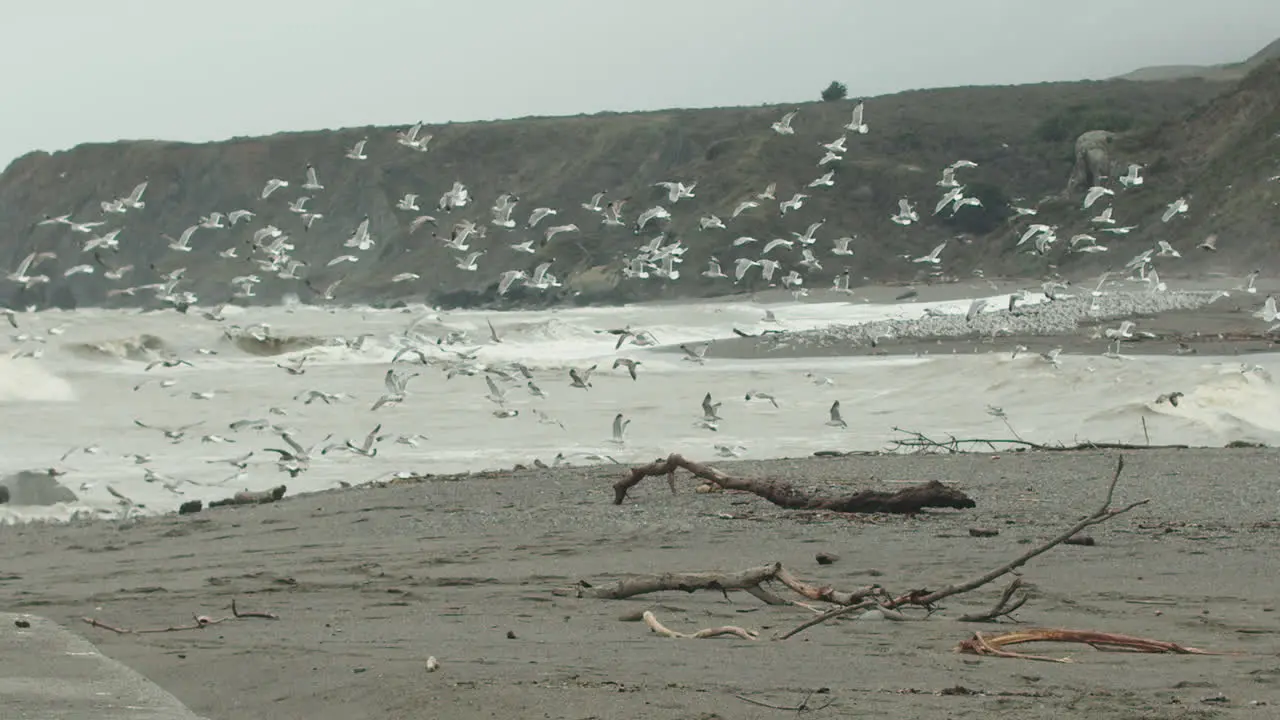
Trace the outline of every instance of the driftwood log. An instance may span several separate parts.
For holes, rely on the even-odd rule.
[[[1119,650],[1132,652],[1207,655],[1229,655],[1233,653],[1214,652],[1180,645],[1175,643],[1119,634],[1090,631],[1042,628],[1033,628],[998,634],[986,634],[978,631],[970,638],[959,643],[953,650],[959,653],[1065,663],[1071,659],[1019,653],[1005,650],[1005,646],[1034,642],[1060,642],[1086,644],[1100,650]]]
[[[838,590],[828,586],[816,585],[799,580],[779,562],[735,572],[695,572],[632,576],[597,586],[582,581],[572,592],[559,593],[599,599],[621,599],[662,591],[680,591],[691,593],[700,590],[712,590],[726,593],[731,590],[742,590],[750,593],[770,604],[789,604],[781,600],[774,601],[761,595],[772,596],[772,593],[757,594],[760,585],[767,582],[776,582],[809,600],[826,602],[843,606],[857,604],[870,597],[881,595],[888,599],[880,585],[871,585],[851,590]]]
[[[209,502],[209,507],[271,503],[279,500],[283,497],[287,489],[285,485],[281,485],[266,490],[258,491],[242,491],[229,498]]]
[[[759,633],[736,626],[724,626],[702,629],[692,633],[685,633],[672,630],[661,623],[651,611],[645,611],[642,616],[644,623],[654,632],[665,637],[677,639],[702,639],[713,638],[728,635],[732,635],[747,640],[757,640]]]
[[[975,501],[959,490],[939,482],[932,481],[904,488],[894,492],[864,491],[841,497],[827,497],[804,492],[785,482],[767,479],[736,478],[705,464],[689,460],[677,453],[647,465],[632,468],[628,476],[614,484],[615,497],[614,504],[621,504],[626,497],[628,490],[645,478],[666,475],[671,491],[675,493],[675,471],[680,468],[723,489],[749,492],[785,509],[825,510],[848,513],[885,513],[906,514],[915,513],[930,507],[963,509],[976,507]]]

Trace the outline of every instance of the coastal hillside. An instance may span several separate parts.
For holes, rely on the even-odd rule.
[[[1201,181],[1231,183],[1233,159],[1256,166],[1258,157],[1236,158],[1261,130],[1259,113],[1274,104],[1274,65],[1269,75],[1247,78],[1241,90],[1196,80],[1150,83],[1115,81],[923,90],[865,99],[866,134],[847,131],[855,101],[460,123],[424,127],[431,140],[423,153],[396,142],[404,126],[297,132],[200,144],[146,140],[84,145],[59,153],[34,152],[13,161],[0,178],[0,261],[11,272],[32,252],[48,253],[26,275],[49,277],[48,283],[0,281],[0,302],[12,306],[154,305],[154,291],[123,292],[181,274],[173,292],[194,292],[205,305],[233,299],[232,278],[255,274],[260,280],[242,302],[275,302],[292,293],[309,303],[340,278],[333,303],[421,300],[451,305],[496,302],[499,274],[548,264],[563,286],[539,291],[515,286],[502,302],[603,302],[717,294],[766,286],[755,269],[742,282],[701,276],[713,255],[732,277],[736,258],[758,258],[771,238],[790,239],[823,220],[812,249],[818,262],[801,265],[803,242],[770,253],[781,265],[772,282],[797,269],[808,287],[824,287],[846,269],[854,281],[920,278],[928,265],[906,261],[953,237],[940,267],[948,274],[1044,272],[1000,239],[1014,224],[1012,205],[1032,206],[1063,192],[1072,167],[1074,138],[1086,130],[1109,129],[1148,139],[1169,167],[1153,167],[1145,193],[1164,202],[1175,190],[1157,177],[1176,176],[1178,193]],[[660,232],[685,248],[679,278],[629,278],[622,272],[629,257]],[[941,169],[962,159],[978,164],[956,174],[981,204],[933,215]],[[252,242],[254,231],[271,225],[287,234],[296,268],[270,264]],[[469,252],[481,251],[474,272],[457,267],[465,252],[443,246],[456,223],[466,218],[487,229],[485,236],[468,238]],[[254,212],[233,227],[195,229],[186,252],[169,249],[170,241],[211,213]],[[602,190],[606,201],[624,199],[623,228],[605,224],[582,204]],[[518,197],[511,230],[491,223],[490,207],[502,192]],[[145,178],[144,208],[104,213],[101,204],[125,196]],[[457,181],[466,185],[472,201],[449,212],[436,211],[436,202]],[[735,206],[776,182],[776,197],[731,219]],[[915,203],[920,220],[904,227],[891,221],[901,197]],[[1221,212],[1233,222],[1256,210],[1255,199],[1232,199]],[[657,182],[697,183],[693,196],[671,202]],[[672,214],[636,233],[631,226],[640,213],[658,205]],[[1195,236],[1211,223],[1193,212],[1170,239]],[[364,251],[343,246],[366,216],[372,245]],[[117,247],[83,251],[86,242],[118,228]],[[848,135],[842,159],[820,166],[828,143]],[[83,232],[65,223],[37,224],[44,218],[66,215],[76,223],[104,222]],[[1227,190],[1197,191],[1196,206],[1227,200]],[[799,192],[809,195],[800,209],[782,215],[778,204]],[[770,125],[795,109],[794,134],[778,134]],[[523,226],[538,206],[558,210],[530,231]],[[290,205],[305,195],[304,210],[319,214],[308,229]],[[1231,140],[1207,139],[1222,124],[1240,124]],[[421,212],[396,208],[405,193],[417,194]],[[322,189],[303,189],[308,164],[314,165]],[[263,199],[264,184],[275,177],[290,183]],[[713,213],[728,227],[700,229],[700,219]],[[833,241],[846,235],[852,255],[835,255]],[[363,138],[365,159],[349,159],[346,151]],[[543,242],[547,226],[577,225]],[[426,213],[436,218],[411,232],[413,219]],[[834,185],[808,187],[829,171]],[[532,239],[532,254],[510,248]],[[334,258],[350,254],[358,261],[329,265]],[[743,235],[759,241],[733,246]],[[1065,273],[1073,259],[1055,261]]]
[[[1262,64],[1217,98],[1155,129],[1122,134],[1113,145],[1117,177],[1130,162],[1142,165],[1143,184],[1128,189],[1114,182],[1115,195],[1101,200],[1090,210],[1083,209],[1078,195],[1068,199],[1054,198],[1042,204],[1034,221],[1055,225],[1058,237],[1069,238],[1078,233],[1091,233],[1110,246],[1107,253],[1037,256],[1005,253],[1028,223],[1015,223],[1001,236],[990,237],[985,247],[997,255],[991,264],[1007,274],[1030,273],[1056,262],[1064,272],[1118,268],[1135,255],[1163,240],[1172,244],[1184,257],[1159,264],[1162,276],[1183,277],[1208,272],[1244,274],[1256,269],[1269,275],[1280,269],[1275,262],[1275,238],[1280,229],[1280,61],[1279,57]],[[1115,225],[1103,226],[1092,221],[1104,205],[1112,208]],[[1170,204],[1184,198],[1187,209],[1165,221],[1163,217]],[[1103,227],[1135,227],[1125,235],[1107,234]],[[1210,236],[1215,250],[1199,247]]]
[[[1238,81],[1262,65],[1269,61],[1280,57],[1280,38],[1242,62],[1206,66],[1184,65],[1154,66],[1140,68],[1115,78],[1122,80],[1156,82],[1173,80],[1198,79],[1214,82],[1233,82]]]

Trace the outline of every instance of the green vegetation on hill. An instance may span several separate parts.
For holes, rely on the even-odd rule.
[[[460,303],[495,301],[498,274],[550,262],[565,288],[547,293],[515,290],[507,299],[520,302],[564,300],[611,302],[732,292],[734,284],[699,276],[714,255],[730,274],[735,257],[756,257],[764,243],[825,219],[814,249],[824,268],[804,274],[808,287],[824,287],[846,267],[855,278],[911,279],[922,270],[900,256],[924,254],[941,240],[966,234],[943,255],[949,272],[1045,272],[1043,258],[1027,259],[1001,238],[1013,225],[1008,204],[1031,205],[1062,192],[1071,169],[1075,134],[1090,129],[1126,130],[1130,137],[1170,142],[1167,127],[1189,126],[1224,87],[1195,80],[1168,83],[1088,82],[912,91],[865,100],[869,134],[849,134],[844,159],[820,168],[821,146],[843,134],[854,101],[817,102],[798,106],[794,135],[777,135],[769,125],[795,106],[724,108],[447,124],[423,129],[434,135],[425,154],[396,144],[394,127],[289,133],[203,144],[149,141],[83,145],[65,152],[29,154],[13,162],[0,178],[0,261],[12,268],[31,251],[55,251],[59,258],[40,268],[53,282],[26,290],[6,281],[0,287],[0,303],[73,305],[147,303],[149,294],[107,296],[110,288],[156,282],[162,273],[186,267],[182,289],[194,291],[205,304],[228,300],[232,276],[259,274],[258,302],[273,302],[288,292],[315,299],[302,281],[278,279],[245,258],[252,229],[271,223],[286,231],[316,288],[345,275],[336,302],[415,300]],[[623,215],[629,221],[654,204],[668,206],[674,218],[661,229],[687,246],[679,280],[623,279],[623,260],[657,233],[605,226],[580,204],[604,189],[608,198],[628,198]],[[79,250],[87,235],[35,223],[47,214],[97,221],[100,201],[122,196],[147,177],[146,209],[108,218],[108,228],[121,227],[119,254],[102,255],[111,266],[134,265],[133,273],[117,284],[98,273],[62,278],[65,269],[93,259]],[[394,207],[404,193],[417,193],[423,210],[437,216],[442,237],[461,217],[488,225],[492,200],[505,191],[519,196],[514,230],[491,226],[472,249],[485,251],[477,273],[455,268],[456,254],[431,237],[431,225],[409,234],[413,214]],[[979,164],[957,174],[984,206],[932,217],[941,169],[962,158]],[[229,230],[198,229],[189,254],[170,251],[161,234],[177,235],[211,211],[229,212],[244,207],[258,216]],[[810,196],[801,210],[780,217],[776,200],[729,220],[736,203],[776,181],[778,201],[803,191]],[[330,258],[349,252],[342,243],[366,214],[376,245],[356,263],[325,267]],[[582,232],[560,234],[531,256],[513,251],[509,244],[539,237],[547,225],[573,222]],[[434,212],[435,200],[457,180],[471,189],[472,204],[447,214]],[[302,194],[312,195],[307,208],[325,215],[307,232],[287,203]],[[916,202],[922,222],[904,228],[889,222],[902,196]],[[695,196],[670,204],[656,182],[697,181]],[[530,210],[543,205],[560,211],[534,231],[521,230]],[[854,235],[851,258],[831,255],[832,238]],[[302,191],[306,164],[314,163],[324,190]],[[268,178],[285,178],[291,185],[262,201],[259,193]],[[366,136],[368,161],[348,160],[345,149]],[[717,214],[729,228],[698,230],[700,216]],[[806,189],[825,170],[835,170],[835,187]],[[800,258],[799,246],[779,257],[785,274]],[[1164,198],[1159,174],[1154,171],[1145,192]],[[392,285],[389,277],[410,270],[421,279]],[[730,247],[738,236],[756,237],[759,244]],[[218,252],[239,244],[239,258],[223,259]],[[737,289],[763,286],[757,279]]]

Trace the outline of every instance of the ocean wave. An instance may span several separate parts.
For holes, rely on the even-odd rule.
[[[75,393],[70,383],[49,371],[37,361],[24,358],[20,359],[0,358],[0,403],[41,402],[67,402],[75,399]]]
[[[1089,424],[1141,426],[1145,421],[1152,443],[1164,442],[1158,435],[1171,434],[1179,437],[1179,442],[1195,445],[1223,444],[1239,441],[1273,444],[1280,439],[1280,392],[1267,376],[1232,368],[1218,369],[1210,376],[1190,385],[1184,385],[1176,405],[1166,397],[1170,391],[1120,403],[1086,416],[1083,421]]]
[[[90,360],[118,360],[147,361],[172,352],[171,346],[161,337],[145,333],[136,336],[110,340],[69,343],[63,346],[66,351],[80,358]]]
[[[603,336],[612,338],[612,335],[605,335],[580,323],[571,322],[555,317],[543,319],[509,324],[500,330],[503,341],[521,343],[537,343],[549,341],[586,340],[598,340]],[[484,336],[487,341],[488,330],[486,326]]]
[[[232,346],[246,354],[262,357],[269,357],[307,350],[318,347],[345,344],[342,339],[313,335],[285,335],[277,336],[262,332],[254,332],[238,329],[229,329],[224,332],[221,342]]]

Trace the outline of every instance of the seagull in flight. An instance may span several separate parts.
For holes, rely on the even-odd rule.
[[[722,403],[713,402],[711,393],[707,391],[701,403],[701,407],[703,414],[702,419],[708,421],[719,421],[723,419],[718,414],[718,409],[721,407]]]
[[[683,351],[686,355],[681,359],[699,364],[705,363],[705,357],[710,346],[710,343],[704,343],[693,349],[686,344],[679,345],[679,349]]]
[[[612,442],[620,445],[624,444],[625,440],[624,436],[625,432],[631,421],[630,419],[625,419],[623,413],[618,413],[615,417],[612,424]]]
[[[579,388],[584,390],[592,387],[590,380],[591,373],[596,369],[597,365],[593,365],[581,371],[576,368],[570,368],[568,372],[571,382],[571,387]]]
[[[357,446],[348,439],[345,444],[345,448],[353,453],[372,458],[376,456],[378,451],[375,444],[382,425],[378,423],[365,438],[361,445]]]
[[[826,425],[834,427],[847,428],[847,423],[842,419],[840,408],[840,400],[834,401],[829,410],[829,419]]]
[[[777,400],[773,395],[766,393],[752,391],[745,394],[745,401],[749,402],[754,399],[765,400],[769,401],[775,408],[779,407]]]
[[[1083,208],[1088,209],[1099,199],[1104,196],[1114,196],[1115,192],[1105,187],[1095,185],[1088,190],[1083,202]]]
[[[844,126],[846,130],[859,134],[867,134],[869,130],[868,126],[864,121],[864,101],[859,101],[852,110],[852,116],[850,122]]]
[[[306,167],[306,180],[302,187],[304,190],[317,191],[325,188],[318,180],[316,169],[313,165],[309,164]]]
[[[365,154],[365,146],[367,142],[367,137],[357,142],[346,152],[345,157],[354,160],[364,160],[369,157]]]
[[[899,225],[905,226],[919,220],[918,213],[906,198],[899,199],[899,212],[891,217],[891,221]]]
[[[1129,164],[1126,174],[1122,176],[1118,179],[1121,184],[1127,188],[1135,187],[1143,184],[1144,180],[1140,175],[1142,168],[1139,164]]]
[[[1179,214],[1186,213],[1189,209],[1188,201],[1185,197],[1181,197],[1168,205],[1162,216],[1162,221],[1167,223],[1174,217]]]
[[[266,199],[277,190],[289,186],[289,182],[278,178],[272,178],[267,181],[260,195],[261,199]]]
[[[637,378],[637,366],[642,365],[641,361],[637,361],[629,358],[616,358],[612,366],[612,369],[616,369],[620,367],[625,367],[634,382]]]
[[[792,135],[796,132],[791,126],[791,124],[798,113],[798,109],[785,114],[782,118],[771,125],[772,129],[779,135]]]
[[[947,243],[945,240],[944,242],[938,245],[927,255],[916,258],[911,261],[914,263],[928,263],[936,265],[940,263],[940,252],[946,247]]]
[[[146,429],[158,430],[163,434],[165,438],[175,443],[180,442],[185,436],[188,430],[203,424],[203,421],[198,421],[187,425],[172,427],[159,426],[146,424],[139,420],[135,419],[134,422],[138,427]]]

